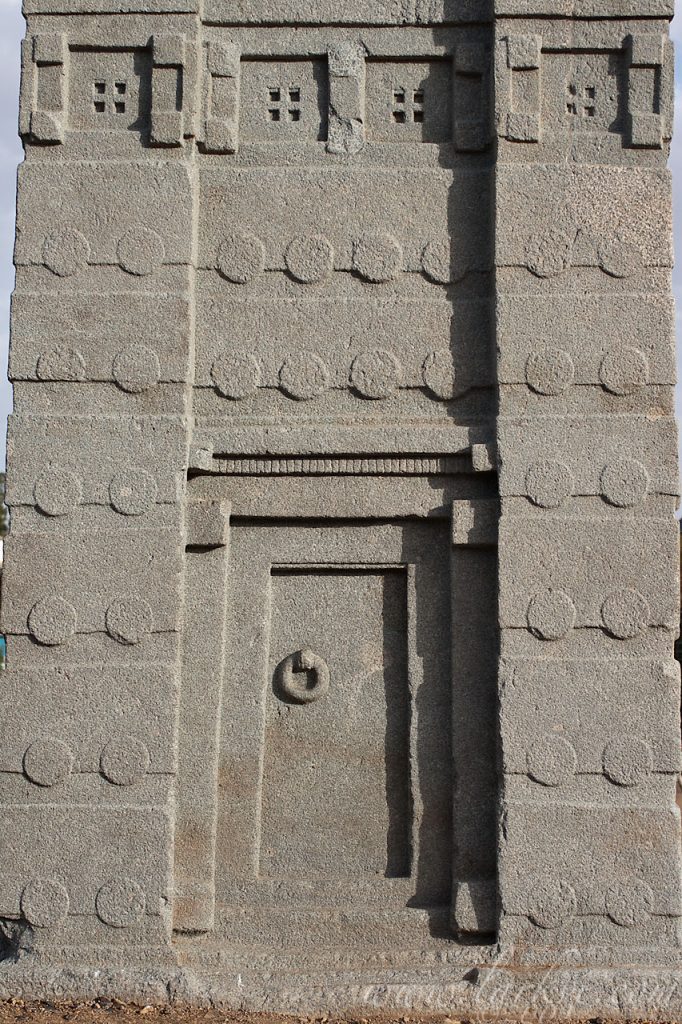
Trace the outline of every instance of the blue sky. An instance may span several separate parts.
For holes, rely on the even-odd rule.
[[[0,367],[0,465],[4,465],[5,449],[5,420],[11,408],[11,389],[6,377],[9,324],[9,304],[13,283],[12,251],[13,247],[16,168],[22,157],[22,151],[17,135],[17,122],[20,56],[20,41],[24,33],[24,22],[20,12],[20,0],[0,0],[0,96],[4,97],[0,107]],[[676,0],[677,18],[673,21],[672,33],[677,45],[676,132],[671,159],[671,165],[678,178],[675,190],[676,224],[676,249],[682,254],[682,0]],[[682,337],[682,255],[673,277],[678,307],[678,354],[680,353]],[[682,420],[682,388],[678,385],[677,396],[678,417]]]

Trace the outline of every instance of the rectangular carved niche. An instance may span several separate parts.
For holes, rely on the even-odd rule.
[[[327,63],[326,59],[245,59],[241,67],[240,136],[243,141],[286,142],[313,142],[326,140],[328,119],[328,86]]]
[[[298,878],[303,863],[307,874],[350,880],[360,877],[409,877],[410,871],[409,682],[407,648],[407,577],[405,568],[272,568],[269,673],[276,685],[267,692],[261,813],[260,875],[275,878]],[[290,656],[304,644],[321,660],[320,669],[304,672],[291,665]],[[305,696],[315,697],[314,688],[325,685],[328,671],[329,685],[319,698],[303,704],[287,695],[287,686],[311,686]]]
[[[189,481],[193,510],[188,534],[186,624],[176,816],[174,928],[184,949],[201,956],[199,933],[240,953],[255,947],[283,953],[328,942],[356,961],[373,950],[411,950],[417,958],[447,948],[460,932],[487,936],[495,929],[495,552],[496,502],[446,500],[437,477],[393,477],[388,490],[384,478],[346,474],[338,477],[249,477],[200,474]],[[337,518],[325,519],[315,495],[335,511]],[[225,527],[227,505],[231,507],[229,535]],[[349,518],[361,508],[366,518]]]
[[[146,134],[149,130],[151,101],[151,56],[148,51],[128,49],[114,50],[75,49],[71,52],[69,84],[69,128],[78,131],[136,131]]]
[[[421,61],[395,60],[372,60],[367,63],[366,98],[367,140],[396,143],[403,142],[447,143],[453,141],[453,76],[451,59],[435,58]]]
[[[545,54],[543,68],[542,124],[546,130],[563,131],[567,129],[578,131],[623,132],[625,123],[625,67],[622,53],[607,51],[572,53],[565,52]]]
[[[451,713],[449,528],[447,522],[333,524],[252,523],[233,519],[227,593],[227,625],[215,875],[218,929],[247,898],[261,906],[273,900],[287,930],[297,907],[358,906],[360,887],[376,902],[403,911],[409,906],[439,908],[441,927],[448,930],[452,880],[452,786]]]

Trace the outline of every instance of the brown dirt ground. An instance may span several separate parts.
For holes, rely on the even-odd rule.
[[[112,999],[101,999],[84,1003],[27,1002],[17,999],[0,1002],[0,1024],[471,1024],[466,1020],[443,1015],[426,1015],[412,1014],[396,1016],[391,1014],[360,1016],[319,1015],[308,1017],[291,1017],[283,1015],[225,1011],[173,1006],[139,1006]],[[590,1020],[575,1018],[558,1024],[617,1024],[600,1017]],[[648,1024],[644,1020],[629,1024]]]

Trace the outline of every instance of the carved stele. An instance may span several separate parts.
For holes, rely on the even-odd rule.
[[[680,832],[673,796],[679,764],[679,683],[671,650],[677,624],[676,450],[668,153],[672,119],[671,0],[240,0],[27,0],[19,128],[27,154],[19,173],[10,373],[17,407],[9,426],[7,495],[13,519],[3,568],[2,627],[9,649],[0,720],[1,996],[182,1001],[297,1015],[447,1012],[460,1018],[553,1012],[574,1018],[679,1017]]]

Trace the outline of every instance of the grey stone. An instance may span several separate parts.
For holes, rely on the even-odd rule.
[[[633,508],[644,502],[649,493],[677,495],[679,490],[677,450],[667,419],[654,420],[644,417],[620,417],[612,425],[608,417],[586,417],[580,418],[538,416],[534,420],[504,417],[498,432],[498,449],[501,494],[506,497],[516,495],[526,497],[536,507],[569,509],[571,496],[600,495],[605,503],[622,508]],[[543,440],[540,453],[532,435],[532,424],[541,429]],[[566,443],[566,431],[570,432],[573,457],[569,456]]]
[[[125,549],[121,550],[118,537],[108,531],[91,531],[86,539],[76,533],[52,536],[44,533],[16,533],[8,543],[9,558],[5,576],[6,592],[2,610],[4,632],[11,634],[30,633],[39,643],[62,644],[74,633],[108,632],[116,639],[158,631],[163,632],[176,630],[178,626],[179,600],[180,550],[174,531],[136,530],[126,531]],[[47,580],[40,572],[31,572],[30,565],[52,565],[51,576]]]
[[[628,737],[627,758],[633,772],[650,770],[674,775],[679,770],[679,672],[676,665],[632,659],[618,661],[558,660],[553,662],[551,681],[545,675],[545,666],[541,660],[518,660],[510,662],[502,668],[501,719],[504,770],[516,774],[527,774],[529,761],[537,765],[539,756],[550,740],[558,739],[572,748],[574,755],[566,760],[581,774],[602,774],[606,766],[625,763],[623,740]],[[600,695],[588,719],[582,719],[581,710],[596,690]],[[558,691],[564,696],[560,702],[553,700],[553,694]]]
[[[622,523],[617,544],[613,542],[613,529],[610,522],[584,517],[576,521],[502,515],[500,523],[500,615],[504,628],[526,628],[528,619],[537,615],[547,624],[546,632],[563,634],[570,626],[565,616],[569,603],[576,607],[575,624],[579,627],[607,628],[615,635],[634,635],[651,625],[666,626],[672,633],[678,628],[679,608],[675,583],[678,573],[678,531],[674,522],[645,523],[641,520]],[[634,566],[629,552],[640,549],[649,551],[652,563]],[[667,585],[661,585],[667,573]]]
[[[293,1014],[443,1011],[465,1018],[543,1016],[682,1020],[680,936],[679,679],[671,653],[679,616],[674,330],[669,154],[673,90],[669,0],[267,0],[26,0],[19,126],[26,157],[19,174],[10,374],[15,398],[8,439],[10,530],[3,573],[2,628],[9,642],[0,716],[1,996],[183,1002]]]
[[[162,383],[186,381],[190,330],[190,308],[184,295],[142,294],[127,294],[122,301],[119,295],[98,295],[96,307],[88,294],[58,295],[15,293],[13,300],[12,339],[10,359],[11,380],[52,381],[114,381],[114,360],[134,344],[153,350],[159,359],[159,379]],[[160,334],[154,327],[160,320],[168,324],[167,330]]]
[[[171,774],[175,771],[175,740],[173,730],[173,707],[177,689],[172,670],[147,664],[142,675],[134,668],[78,667],[24,670],[16,669],[7,677],[7,709],[3,709],[2,732],[2,772],[26,772],[26,753],[30,749],[29,767],[39,762],[42,777],[55,772],[54,764],[67,764],[65,748],[71,751],[73,764],[82,772],[99,772],[102,750],[111,742],[131,738],[143,743],[150,753],[151,760],[150,771]],[[20,695],[27,690],[31,695],[31,703],[20,706]],[[56,743],[59,757],[55,760],[53,747]]]

